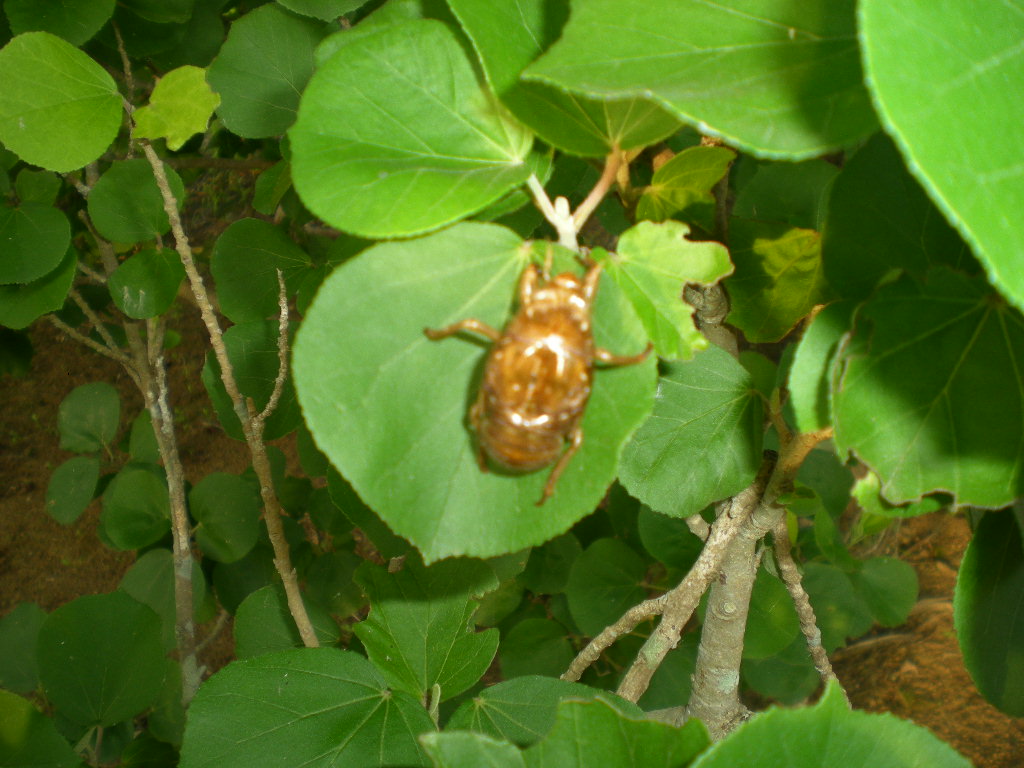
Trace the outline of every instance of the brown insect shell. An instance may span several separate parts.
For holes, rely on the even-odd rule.
[[[594,347],[591,326],[591,306],[596,289],[599,267],[593,267],[582,280],[572,273],[559,274],[544,285],[538,285],[539,271],[531,264],[520,283],[519,309],[489,353],[478,398],[471,412],[471,419],[482,449],[498,464],[516,471],[532,471],[552,463],[561,453],[566,439],[579,423],[591,391]]]

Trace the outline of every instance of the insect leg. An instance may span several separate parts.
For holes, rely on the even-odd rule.
[[[488,338],[495,342],[499,340],[501,335],[499,331],[480,321],[470,318],[461,321],[440,329],[436,329],[424,328],[424,333],[430,340],[439,340],[463,331],[468,331],[475,332]]]
[[[483,425],[482,416],[483,401],[484,395],[482,389],[471,407],[469,413],[470,422],[476,434],[476,450],[478,463],[480,471],[485,473],[489,471],[488,467],[486,454],[481,437]]]
[[[653,345],[649,342],[645,350],[638,354],[629,356],[624,356],[616,355],[604,349],[598,348],[594,348],[594,358],[607,365],[614,366],[620,366],[636,364],[645,360],[653,349]]]
[[[545,485],[541,499],[535,505],[542,506],[553,494],[558,480],[572,458],[582,445],[583,437],[582,429],[579,422],[573,429],[569,436],[570,446],[560,458],[554,467]]]

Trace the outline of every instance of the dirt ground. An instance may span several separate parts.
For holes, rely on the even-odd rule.
[[[71,455],[58,449],[57,410],[62,399],[77,385],[99,380],[114,383],[122,393],[122,426],[141,408],[141,400],[118,365],[65,339],[54,327],[38,323],[31,335],[36,352],[27,378],[0,377],[0,616],[22,601],[33,601],[48,611],[80,595],[112,590],[132,561],[132,555],[107,549],[96,537],[99,512],[96,502],[74,525],[63,527],[44,513],[44,497],[50,473]],[[961,660],[952,624],[952,593],[958,565],[970,533],[961,517],[934,515],[905,522],[894,547],[918,569],[922,595],[906,626],[873,634],[834,654],[834,665],[855,706],[873,711],[888,711],[927,727],[981,768],[1011,768],[1024,765],[1024,722],[1001,714],[978,696]],[[196,311],[185,309],[174,325],[183,331],[183,343],[169,352],[169,369],[182,455],[191,480],[213,471],[241,472],[248,463],[244,446],[221,434],[199,379],[205,349]]]

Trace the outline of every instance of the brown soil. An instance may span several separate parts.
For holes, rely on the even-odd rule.
[[[0,616],[22,601],[33,601],[48,611],[80,595],[113,590],[133,560],[133,554],[109,550],[97,539],[98,506],[95,502],[77,523],[64,528],[44,513],[44,496],[50,473],[71,455],[59,449],[56,425],[58,404],[76,385],[102,380],[114,383],[122,394],[122,426],[126,428],[141,406],[141,399],[117,364],[68,341],[50,325],[37,324],[31,335],[36,350],[28,378],[0,377]],[[981,768],[1011,768],[1024,765],[1024,721],[1003,716],[978,695],[962,664],[952,625],[952,593],[957,567],[970,534],[961,517],[934,515],[905,522],[898,534],[897,550],[919,570],[922,598],[904,627],[874,634],[835,654],[835,669],[856,707],[877,711],[888,711],[927,727]],[[188,478],[194,481],[212,471],[240,472],[249,464],[245,446],[222,435],[199,379],[205,347],[196,311],[184,309],[172,325],[183,332],[183,343],[169,352],[169,368],[181,450]],[[230,632],[225,633],[213,664],[222,663],[230,652]]]

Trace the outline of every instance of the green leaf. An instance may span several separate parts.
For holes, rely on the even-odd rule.
[[[882,278],[893,270],[902,269],[921,279],[930,265],[943,264],[968,269],[974,263],[970,252],[955,230],[948,224],[907,170],[895,146],[884,134],[878,134],[849,159],[836,179],[828,205],[828,216],[822,243],[822,256],[826,277],[844,298],[866,299]]]
[[[64,450],[85,453],[99,451],[112,442],[116,434],[120,418],[120,401],[116,388],[105,382],[95,382],[77,387],[68,394],[61,403],[58,414],[58,426],[61,436],[60,447]]]
[[[800,633],[799,621],[788,591],[780,579],[763,568],[758,570],[752,594],[743,646],[743,659],[763,658],[777,654],[791,644]]]
[[[114,304],[128,317],[139,319],[155,317],[166,312],[175,299],[180,285],[186,274],[176,251],[169,249],[146,248],[132,255],[111,274],[108,280],[108,287]]]
[[[875,620],[881,625],[887,627],[895,627],[905,623],[918,597],[918,580],[916,572],[911,565],[899,559],[888,557],[875,557],[864,561],[859,570],[850,574],[851,581],[869,608]]]
[[[187,22],[191,16],[197,0],[121,0],[122,4],[141,17],[150,21],[163,24]]]
[[[235,653],[238,659],[250,658],[294,648],[302,648],[303,642],[291,613],[282,587],[278,583],[258,589],[249,594],[237,608],[233,630],[235,638]],[[325,610],[304,600],[308,616],[318,639],[323,646],[331,646],[338,642],[340,635],[338,626]]]
[[[27,162],[62,174],[77,169],[97,159],[117,136],[122,120],[122,101],[114,81],[101,66],[84,53],[60,38],[45,32],[29,32],[12,39],[0,52],[0,79],[5,85],[0,94],[0,142]]]
[[[869,472],[857,480],[850,494],[857,502],[865,514],[888,519],[914,517],[935,512],[952,504],[952,500],[946,493],[923,497],[920,501],[898,506],[889,503],[881,494],[882,482],[875,472]]]
[[[433,230],[474,213],[526,181],[531,169],[527,162],[533,136],[505,116],[492,97],[478,82],[473,67],[454,32],[443,23],[424,19],[384,28],[350,41],[318,69],[304,93],[297,122],[289,133],[293,150],[293,180],[303,202],[318,216],[339,229],[368,237],[406,236]]]
[[[166,138],[168,150],[177,151],[193,135],[204,132],[214,111],[220,103],[220,97],[213,92],[206,80],[206,74],[203,69],[193,66],[183,66],[168,72],[158,80],[150,96],[149,104],[138,109],[133,114],[134,127],[133,134],[136,138]]]
[[[647,596],[643,585],[647,563],[626,544],[616,539],[604,538],[594,542],[577,558],[572,567],[566,591],[573,618],[584,634],[592,637],[621,617],[624,612]]]
[[[132,423],[129,440],[129,454],[134,461],[146,464],[158,464],[161,460],[159,448],[153,429],[150,412],[143,409]]]
[[[787,385],[798,431],[806,433],[824,429],[832,424],[831,405],[831,383],[838,352],[842,338],[849,331],[856,305],[849,301],[843,301],[825,307],[814,318],[803,334],[797,347],[788,376]]]
[[[834,395],[835,443],[842,454],[852,450],[882,478],[882,493],[889,502],[897,505],[940,489],[955,495],[957,503],[991,507],[1005,506],[1024,491],[1024,451],[1019,426],[1024,418],[1024,385],[1020,380],[1024,357],[1024,325],[1019,314],[1004,304],[983,281],[939,268],[929,273],[927,285],[906,277],[879,290],[858,314],[854,335],[843,357],[844,368]]]
[[[333,615],[343,617],[354,615],[366,605],[366,599],[354,578],[356,568],[364,561],[351,551],[337,550],[317,557],[310,566],[305,575],[306,595]],[[327,489],[316,489],[326,495]]]
[[[559,704],[555,725],[547,736],[525,752],[526,765],[532,768],[547,766],[588,768],[595,765],[626,766],[663,766],[667,768],[686,765],[711,744],[706,729],[700,721],[692,719],[680,728],[648,719],[628,717],[603,699],[588,701],[565,701]]]
[[[425,749],[437,768],[522,768],[526,768],[522,754],[514,745],[480,734],[465,732],[426,733],[421,740]]]
[[[75,46],[81,46],[94,36],[113,15],[115,0],[5,0],[3,5],[12,31],[15,35],[33,31],[44,31],[60,37]]]
[[[231,613],[235,613],[239,606],[248,595],[265,586],[277,583],[279,578],[274,565],[274,553],[269,543],[258,543],[244,558],[229,564],[215,563],[213,571],[213,583],[219,602]]]
[[[830,297],[821,262],[821,239],[817,232],[795,228],[785,224],[735,220],[730,224],[731,254],[737,270],[724,284],[733,302],[728,321],[742,330],[748,341],[757,343],[778,341],[817,305],[825,302]]]
[[[36,654],[38,632],[47,614],[35,603],[21,602],[16,605],[4,616],[0,619],[0,687],[19,693],[29,694],[36,690],[39,684]],[[0,757],[0,765],[5,763]],[[1,756],[4,747],[0,746]],[[1,744],[4,736],[0,735]],[[1,735],[4,728],[0,727]]]
[[[819,768],[823,766],[842,766],[846,768],[915,768],[926,765],[930,768],[970,768],[970,763],[926,729],[888,714],[876,714],[850,710],[838,682],[829,683],[823,696],[814,707],[792,709],[772,708],[756,715],[721,741],[715,744],[694,764],[694,768],[731,768],[746,764],[751,755],[757,755],[757,768]]]
[[[499,656],[503,678],[508,679],[529,675],[545,675],[556,677],[565,671],[576,655],[564,626],[555,621],[531,617],[520,622],[510,629],[501,642]]]
[[[366,0],[276,0],[283,6],[296,13],[316,18],[325,21],[332,21],[359,8],[368,2]]]
[[[822,637],[822,644],[828,654],[846,644],[847,638],[856,638],[866,633],[871,627],[873,619],[868,607],[861,595],[856,591],[850,578],[842,569],[830,564],[812,562],[805,565],[802,582],[812,605]]]
[[[656,670],[646,691],[637,703],[647,712],[657,709],[678,707],[680,702],[690,700],[692,688],[692,677],[696,668],[696,661],[700,640],[699,633],[695,631],[685,632],[675,648],[671,649]]]
[[[67,252],[70,244],[70,225],[64,213],[48,204],[33,202],[24,202],[18,207],[0,206],[0,279],[0,283],[30,283],[43,277],[56,269]]]
[[[46,313],[60,309],[63,305],[70,289],[77,271],[78,255],[73,247],[69,247],[57,268],[39,279],[27,284],[0,285],[0,324],[13,329],[23,329]]]
[[[421,766],[430,765],[416,740],[419,734],[436,730],[426,710],[409,693],[389,690],[381,676],[370,663],[355,653],[328,648],[288,650],[232,663],[209,679],[200,689],[190,707],[181,757],[181,768],[245,768],[272,763],[324,768],[341,765],[386,765]]]
[[[583,685],[549,677],[527,676],[498,683],[483,690],[479,695],[463,703],[452,716],[446,726],[447,730],[470,730],[510,741],[521,746],[533,744],[547,734],[555,723],[558,703],[565,699],[592,699],[597,697],[614,699],[616,707],[637,715],[643,714],[639,708],[606,692]]]
[[[280,363],[278,349],[279,325],[277,320],[251,322],[234,325],[224,333],[223,338],[238,386],[244,398],[252,398],[258,411],[264,408],[272,394]],[[228,435],[238,440],[244,440],[242,428],[223,383],[219,366],[212,351],[208,355],[202,373],[202,379],[213,404],[219,420]],[[282,437],[295,429],[302,420],[290,378],[285,381],[281,397],[276,408],[266,421],[265,438],[271,440]]]
[[[703,548],[703,541],[691,531],[686,522],[681,519],[654,512],[645,507],[641,509],[638,520],[639,535],[646,551],[663,564],[686,571],[693,565]]]
[[[334,535],[348,535],[353,527],[357,527],[366,535],[383,557],[389,559],[402,556],[411,550],[411,544],[394,534],[388,526],[373,510],[366,506],[352,487],[332,466],[328,468],[328,487],[333,507],[341,513],[335,519],[334,525],[325,525],[326,529]]]
[[[513,3],[493,3],[480,0],[452,0],[448,3],[473,44],[491,88],[514,115],[548,144],[575,155],[603,157],[615,148],[626,150],[641,148],[659,141],[677,130],[679,120],[652,101],[642,98],[613,99],[605,100],[571,94],[546,84],[521,80],[520,72],[557,39],[568,14],[568,1],[520,0]]]
[[[62,463],[54,472],[48,484],[46,494],[46,511],[61,524],[68,525],[75,522],[94,498],[99,478],[100,462],[98,458],[90,456],[76,456]]]
[[[311,258],[281,228],[263,220],[247,218],[234,221],[218,238],[211,259],[211,271],[214,277],[221,311],[234,322],[241,323],[277,317],[279,313],[279,288],[276,270],[281,270],[289,293],[295,292],[299,282],[312,268]]]
[[[252,204],[254,209],[263,215],[270,216],[274,215],[284,196],[292,187],[290,163],[282,160],[265,170],[257,177],[254,187]]]
[[[693,242],[686,239],[690,227],[672,220],[661,223],[642,222],[624,232],[618,241],[618,255],[606,261],[607,271],[636,309],[659,357],[671,359],[691,359],[695,352],[707,347],[707,341],[694,326],[692,318],[693,308],[682,300],[683,287],[689,283],[711,284],[731,273],[732,268],[726,248],[717,242]]]
[[[46,618],[39,632],[37,653],[41,680],[48,700],[62,716],[79,725],[112,725],[135,716],[154,703],[163,683],[166,668],[160,634],[160,618],[149,608],[121,592],[80,597],[58,608]]]
[[[577,538],[572,533],[567,533],[545,542],[542,546],[532,549],[525,569],[517,579],[527,588],[536,594],[555,594],[565,591],[572,565],[582,552],[582,548]]]
[[[15,184],[15,189],[18,199],[22,203],[30,202],[50,206],[54,204],[62,184],[62,179],[55,174],[47,171],[36,171],[29,168],[23,168],[18,172]]]
[[[1024,270],[1020,270],[1020,254],[1024,247],[1024,231],[1018,224],[1018,212],[1024,208],[1024,178],[1011,162],[1017,153],[1020,126],[1024,120],[1024,104],[1006,96],[1024,87],[1024,63],[1018,54],[1021,25],[1020,9],[1013,4],[995,3],[978,8],[957,3],[936,14],[934,5],[924,0],[901,3],[898,9],[885,1],[871,0],[860,5],[861,32],[866,73],[882,123],[900,146],[914,174],[969,243],[985,265],[991,281],[1019,308],[1024,307]],[[979,116],[979,122],[964,120],[964,115]]]
[[[435,685],[440,685],[442,702],[469,688],[486,672],[498,648],[497,630],[473,631],[472,618],[478,603],[473,598],[495,589],[498,583],[491,569],[482,562],[470,560],[446,560],[426,569],[410,557],[401,572],[391,574],[385,569],[366,563],[357,571],[357,579],[370,599],[370,615],[354,627],[369,657],[393,687],[406,691],[422,700]]]
[[[1020,651],[1024,644],[1024,553],[1019,524],[1010,510],[984,515],[970,542],[959,569],[954,600],[955,626],[965,665],[978,689],[987,700],[1004,712],[1015,717],[1024,717],[1024,663]]]
[[[114,243],[132,243],[149,241],[169,231],[170,226],[158,186],[148,161],[142,158],[114,162],[96,183],[88,197],[88,211],[93,224],[100,235]],[[184,185],[175,171],[165,165],[164,169],[172,192],[180,209],[184,200]]]
[[[129,465],[118,473],[104,491],[101,518],[102,531],[114,546],[123,550],[137,549],[156,542],[170,531],[170,508],[169,495],[165,478],[158,468]]]
[[[820,676],[810,657],[806,639],[802,634],[798,634],[787,648],[774,655],[759,659],[743,658],[741,671],[744,682],[764,697],[789,705],[801,704],[816,691],[820,683]]]
[[[862,81],[852,0],[837,2],[818,0],[795,8],[785,0],[762,0],[755,9],[738,0],[709,4],[696,0],[647,3],[624,14],[618,0],[596,0],[576,5],[559,41],[524,75],[591,96],[610,98],[637,95],[652,97],[704,134],[722,137],[729,144],[758,156],[798,159],[819,155],[862,140],[875,129],[875,119]]]
[[[749,373],[728,353],[712,345],[690,362],[671,362],[664,365],[653,414],[624,449],[620,470],[620,480],[630,493],[657,512],[676,517],[694,515],[713,502],[739,492],[753,481],[762,459],[762,406],[760,398],[753,389]]]
[[[698,146],[685,149],[656,170],[649,185],[644,191],[637,205],[636,214],[638,220],[662,221],[673,217],[678,218],[692,206],[699,205],[714,206],[715,200],[711,190],[728,172],[737,153],[725,147]]]
[[[814,159],[799,163],[783,162],[756,162],[756,169],[750,179],[738,189],[736,199],[731,209],[731,215],[740,219],[783,222],[795,227],[822,231],[832,187],[840,169],[832,163],[821,159]]]
[[[234,22],[218,55],[208,69],[207,81],[221,99],[218,114],[231,131],[245,138],[258,138],[282,135],[295,120],[300,97],[313,71],[313,51],[326,32],[324,24],[291,14],[273,2],[253,10]]]
[[[30,702],[19,696],[4,690],[0,690],[0,765],[9,766],[44,765],[48,768],[77,768],[82,764],[80,758],[69,745],[66,739],[58,732],[53,719],[45,716]]]
[[[189,511],[199,524],[195,530],[196,541],[205,555],[219,562],[233,562],[247,554],[256,543],[260,530],[261,501],[253,484],[236,475],[221,473],[211,473],[202,478],[189,492]]]
[[[118,588],[139,602],[150,607],[161,619],[163,648],[168,651],[175,648],[176,611],[174,558],[170,549],[154,548],[141,555],[123,576]],[[193,613],[197,612],[203,604],[206,594],[206,582],[198,560],[193,560],[191,572]]]
[[[476,387],[475,373],[486,350],[468,337],[431,342],[422,334],[425,327],[438,328],[471,316],[498,328],[505,322],[528,254],[512,231],[493,225],[465,223],[426,238],[376,245],[342,265],[324,282],[295,340],[293,363],[305,418],[321,449],[344,474],[361,497],[398,534],[411,540],[429,561],[457,553],[486,557],[538,544],[561,533],[596,506],[615,476],[619,448],[647,414],[653,392],[653,362],[595,371],[591,398],[582,422],[583,444],[560,478],[555,494],[541,509],[535,506],[550,471],[519,475],[480,471],[473,438],[465,417]],[[612,281],[604,279],[598,292],[594,312],[595,342],[619,354],[642,349],[643,338],[639,323]]]

